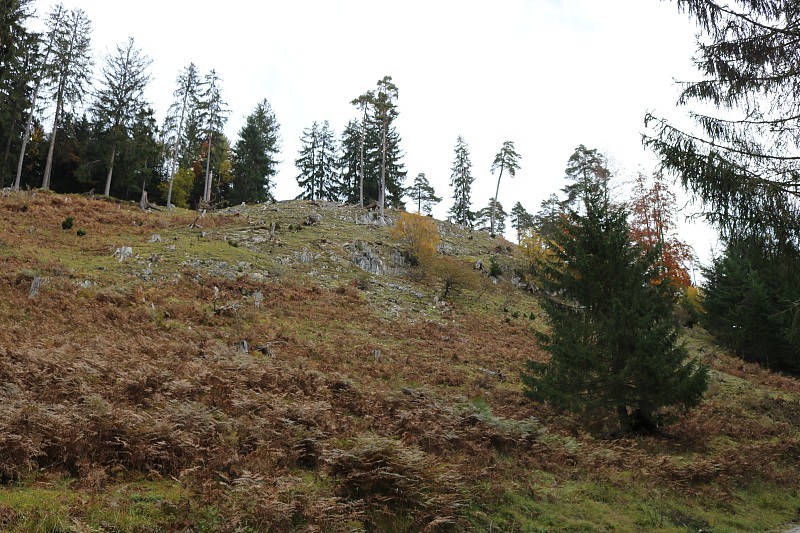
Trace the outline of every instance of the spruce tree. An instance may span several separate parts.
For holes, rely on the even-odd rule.
[[[340,143],[340,156],[338,164],[340,189],[339,195],[346,203],[355,204],[363,201],[363,188],[361,160],[361,145],[362,139],[361,125],[355,120],[350,120],[342,132]]]
[[[131,129],[137,117],[147,104],[144,98],[144,90],[150,79],[148,68],[153,61],[136,48],[133,38],[129,38],[127,42],[118,44],[114,55],[105,55],[102,76],[102,86],[97,93],[93,109],[97,123],[107,130],[110,143],[110,152],[107,176],[103,194],[108,197],[110,193],[114,165],[120,145],[125,143],[129,138]]]
[[[449,210],[454,222],[466,226],[471,225],[474,219],[474,213],[470,212],[471,202],[471,187],[474,180],[471,171],[472,164],[471,164],[468,146],[465,140],[459,134],[454,150],[454,161],[451,170],[451,178],[450,185],[453,189],[453,206]]]
[[[262,202],[273,199],[272,192],[279,162],[277,156],[280,150],[279,125],[269,102],[265,99],[259,103],[246,119],[245,126],[240,130],[238,139],[233,149],[232,163],[233,180],[227,194],[228,203],[234,204],[245,202]]]
[[[315,121],[311,128],[305,130],[301,139],[302,145],[295,163],[300,173],[297,177],[298,185],[304,190],[297,198],[312,200],[321,199],[331,201],[338,201],[341,193],[341,186],[338,175],[338,150],[335,139],[335,133],[326,119],[320,127]]]
[[[651,127],[643,141],[660,156],[664,168],[679,177],[684,187],[706,202],[705,216],[727,236],[747,237],[769,234],[786,241],[797,240],[800,235],[800,143],[797,133],[800,124],[799,71],[797,66],[800,49],[797,2],[785,0],[678,0],[677,7],[695,20],[700,28],[694,60],[699,74],[697,79],[682,84],[679,104],[696,106],[690,111],[695,127],[677,127],[663,118],[647,114],[644,122]]]
[[[511,219],[511,226],[516,230],[518,243],[519,243],[525,230],[533,226],[533,217],[522,205],[518,200],[512,208],[510,213]]]
[[[600,416],[615,414],[622,432],[653,428],[659,408],[670,406],[693,407],[701,401],[708,379],[707,369],[689,358],[685,347],[679,341],[679,326],[673,318],[673,287],[668,283],[651,283],[658,275],[658,249],[647,251],[631,240],[626,211],[610,202],[608,188],[608,171],[597,171],[593,180],[586,174],[571,206],[558,220],[550,242],[550,250],[559,261],[546,263],[542,280],[548,293],[560,295],[543,301],[550,323],[549,331],[540,335],[543,346],[551,357],[548,363],[529,361],[523,378],[528,396],[561,409]],[[578,157],[586,151],[579,148]]]
[[[48,75],[46,82],[55,105],[54,115],[42,185],[42,189],[49,189],[50,185],[57,132],[66,107],[83,100],[90,77],[93,63],[91,53],[91,23],[82,9],[73,9],[64,14],[63,6],[58,4],[50,14],[46,22],[53,47],[49,65],[45,68]]]

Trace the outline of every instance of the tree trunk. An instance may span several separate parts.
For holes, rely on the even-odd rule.
[[[618,405],[616,408],[617,415],[620,427],[620,433],[623,434],[629,433],[631,430],[631,420],[626,405]]]
[[[105,185],[104,196],[109,197],[110,195],[110,189],[112,177],[115,158],[116,155],[117,145],[115,141],[112,145],[112,150],[110,159],[109,164],[109,168]]]
[[[55,112],[53,125],[44,174],[42,186],[42,189],[47,190],[50,188],[50,180],[53,162],[54,150],[55,142],[57,133],[58,121],[63,105],[63,91],[64,81],[62,78],[57,97],[57,104]]]
[[[362,121],[362,131],[361,154],[360,176],[359,195],[359,206],[363,208],[364,206],[364,195],[363,191],[364,185],[365,161],[365,140],[366,130],[367,108],[366,104],[364,104],[364,113]]]
[[[210,165],[212,142],[212,134],[213,133],[209,132],[208,140],[208,144],[207,151],[208,149],[205,181],[204,194],[203,199],[206,203],[210,203],[211,189],[210,169]]]
[[[495,222],[495,213],[497,204],[497,200],[499,193],[499,188],[500,182],[502,175],[504,166],[502,164],[501,166],[496,189],[496,192],[493,203],[491,213],[490,233],[493,237],[495,234],[494,230]]]
[[[388,127],[388,118],[384,119],[382,153],[381,177],[380,184],[379,200],[381,224],[385,224],[384,212],[385,196],[385,182],[386,160],[387,129]]]

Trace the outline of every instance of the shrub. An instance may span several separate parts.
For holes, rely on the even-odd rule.
[[[443,288],[442,298],[446,299],[451,292],[456,292],[462,290],[469,289],[473,290],[478,288],[480,284],[478,275],[471,266],[463,262],[444,257],[433,257],[429,267],[431,274],[441,281]]]
[[[74,223],[74,217],[70,216],[63,221],[62,220],[61,226],[63,230],[68,230],[72,228]]]
[[[499,278],[502,274],[502,270],[495,255],[490,256],[489,276],[496,278]]]
[[[392,237],[400,241],[405,247],[410,262],[414,265],[425,265],[430,263],[437,251],[440,240],[436,223],[430,218],[416,214],[403,212],[399,216],[391,233]]]
[[[77,236],[82,237],[86,235],[86,231],[84,229],[80,228],[76,231]]]

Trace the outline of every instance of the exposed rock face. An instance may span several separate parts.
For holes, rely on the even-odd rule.
[[[352,262],[361,269],[376,275],[382,275],[387,273],[387,269],[385,264],[378,254],[366,243],[362,241],[356,241],[344,246],[352,253]]]

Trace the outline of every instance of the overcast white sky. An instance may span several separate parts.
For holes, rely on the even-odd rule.
[[[611,158],[621,178],[653,170],[656,160],[640,146],[644,113],[649,110],[675,118],[687,112],[674,106],[679,91],[672,80],[696,78],[691,62],[696,28],[686,15],[678,14],[675,3],[658,0],[402,0],[335,0],[229,1],[140,0],[131,3],[102,0],[64,0],[65,6],[82,8],[93,23],[93,47],[98,54],[108,52],[130,35],[153,62],[148,96],[161,119],[169,104],[179,70],[193,61],[203,73],[216,68],[223,80],[223,96],[232,111],[225,132],[233,144],[246,117],[264,97],[270,102],[281,126],[282,152],[275,197],[286,200],[297,195],[295,160],[303,127],[328,119],[338,134],[357,111],[348,102],[372,87],[383,75],[391,75],[399,88],[397,129],[401,135],[409,181],[423,171],[444,200],[433,214],[442,219],[452,203],[449,182],[455,140],[461,134],[469,144],[474,176],[473,209],[487,205],[497,183],[489,169],[504,140],[513,140],[523,159],[515,179],[503,178],[498,199],[508,211],[518,200],[531,212],[537,211],[541,201],[562,187],[566,161],[579,144],[601,149]],[[694,228],[683,234],[701,256],[707,257],[711,232]],[[36,0],[37,15],[44,16],[56,2]]]

